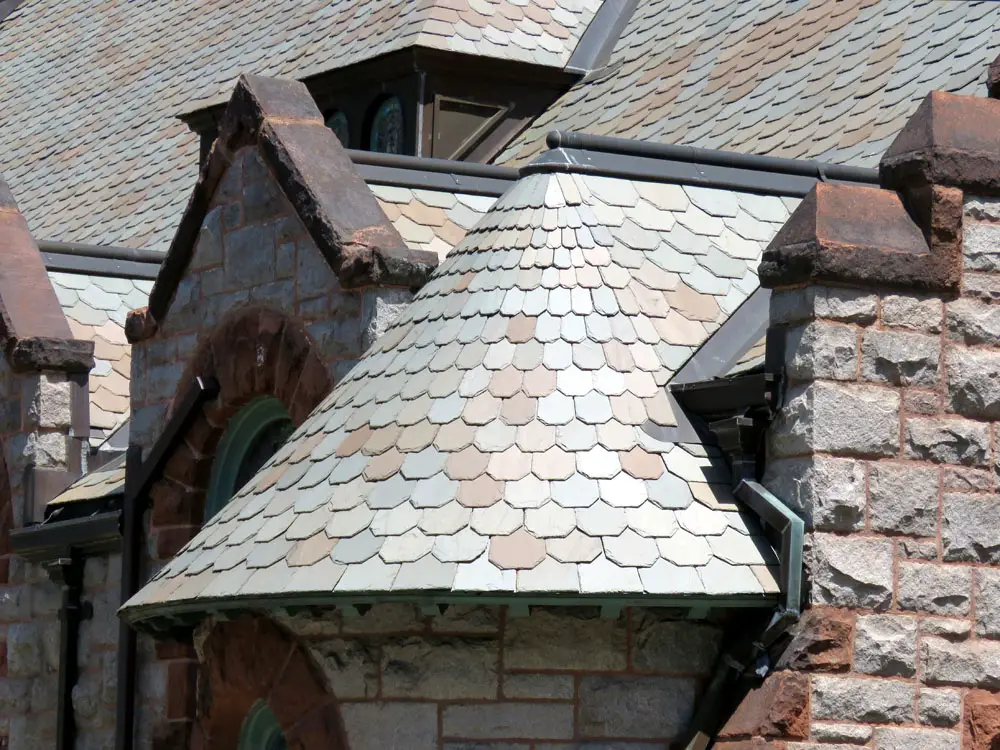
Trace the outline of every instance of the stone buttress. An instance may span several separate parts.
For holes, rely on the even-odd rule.
[[[780,406],[770,428],[765,484],[807,520],[807,609],[777,667],[761,687],[748,695],[721,733],[717,748],[809,748],[859,746],[892,750],[977,750],[996,747],[1000,737],[1000,490],[997,483],[1000,388],[1000,101],[932,92],[924,101],[881,160],[881,189],[819,183],[764,252],[760,273],[762,285],[772,288],[770,341],[772,361],[782,355]]]

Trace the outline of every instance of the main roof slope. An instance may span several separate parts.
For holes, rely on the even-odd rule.
[[[713,448],[658,440],[676,419],[663,387],[691,351],[754,289],[761,247],[788,215],[782,199],[593,176],[538,174],[522,178],[442,263],[411,305],[267,465],[125,608],[137,620],[168,608],[199,610],[262,596],[315,599],[414,594],[449,597],[468,594],[709,596],[763,603],[778,590],[769,566],[776,560],[751,516],[741,511],[728,490],[728,469]]]
[[[1000,49],[1000,3],[965,0],[641,0],[612,54],[610,67],[578,84],[522,134],[498,160],[502,163],[526,163],[544,147],[545,132],[554,128],[649,141],[875,167],[885,149],[925,95],[932,90],[977,94],[982,91],[986,69]]]
[[[414,45],[563,67],[602,0],[227,0],[223,2],[93,0],[27,0],[0,25],[0,172],[5,174],[36,238],[166,250],[197,174],[199,141],[176,116],[231,90],[233,81],[242,73],[299,78]]]

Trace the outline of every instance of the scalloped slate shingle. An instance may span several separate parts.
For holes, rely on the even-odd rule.
[[[1000,50],[1000,3],[942,0],[642,0],[611,55],[610,66],[577,85],[520,136],[497,161],[508,164],[528,162],[544,148],[544,133],[554,128],[640,140],[875,167],[884,151],[928,91],[937,90],[984,95],[987,67]]]
[[[201,3],[178,0],[92,2],[88,0],[27,0],[0,25],[0,171],[6,175],[36,238],[166,250],[197,175],[198,139],[176,116],[217,101],[243,72],[299,79],[415,45],[558,67],[564,66],[600,4],[599,0],[464,0],[458,11],[453,3],[436,0],[286,0]]]
[[[663,387],[681,364],[757,285],[754,272],[762,247],[789,214],[784,199],[590,176],[541,174],[521,179],[446,258],[409,308],[251,482],[125,608],[171,602],[197,609],[212,599],[260,595],[364,595],[424,591],[450,595],[476,592],[766,596],[778,590],[769,566],[776,561],[754,520],[730,495],[726,463],[713,448],[654,440],[643,425],[675,423]]]

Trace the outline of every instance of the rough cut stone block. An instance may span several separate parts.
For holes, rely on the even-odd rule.
[[[854,651],[854,663],[856,671],[868,674],[891,677],[910,677],[916,673],[917,618],[885,615],[858,617]]]
[[[891,602],[893,585],[892,564],[892,542],[887,539],[837,536],[817,533],[814,538],[812,575],[813,575],[813,603],[842,607],[882,610],[888,608]]]
[[[976,573],[976,633],[981,636],[992,638],[1000,638],[1000,570],[984,568],[979,568]]]
[[[376,647],[357,640],[347,640],[329,639],[314,644],[310,650],[313,657],[323,671],[331,685],[335,685],[338,699],[372,698],[377,695],[379,665]]]
[[[941,409],[941,396],[935,391],[909,388],[905,390],[903,396],[903,407],[906,412],[912,414],[921,414],[930,415],[937,414]]]
[[[852,746],[866,744],[872,735],[872,727],[863,725],[847,724],[813,723],[811,727],[811,738],[821,743],[825,747],[830,743],[842,743]]]
[[[903,609],[951,616],[968,614],[971,592],[971,572],[969,568],[936,564],[916,563],[901,561],[899,564],[897,597],[898,605]]]
[[[657,738],[678,736],[690,718],[697,692],[696,680],[681,678],[589,675],[580,678],[579,695],[579,729],[583,736],[602,737]]]
[[[221,215],[224,208],[220,206],[213,209],[206,214],[196,243],[192,259],[189,265],[189,270],[199,270],[210,266],[219,265],[222,261],[222,240]]]
[[[699,673],[707,674],[715,663],[722,634],[719,628],[708,625],[683,621],[662,620],[651,614],[633,612],[633,660],[635,668],[640,671]]]
[[[942,538],[944,550],[944,559],[950,561],[966,561],[996,563],[1000,562],[1000,497],[993,495],[949,494],[943,496]]]
[[[824,676],[813,676],[811,710],[813,719],[826,719],[840,721],[888,723],[905,723],[913,720],[915,687],[909,684],[890,680]]]
[[[528,617],[508,618],[505,634],[504,667],[510,669],[622,670],[626,668],[626,652],[627,630],[624,618],[602,619],[598,610],[554,610],[534,609]]]
[[[980,491],[990,491],[993,487],[993,477],[989,471],[976,469],[955,467],[945,467],[943,475],[943,488],[947,491],[971,492]]]
[[[574,725],[574,708],[572,704],[547,703],[509,703],[455,704],[446,706],[443,711],[443,734],[445,738],[488,739],[523,738],[546,740],[569,739],[573,737]]]
[[[265,283],[276,279],[275,229],[272,223],[238,229],[227,234],[224,241],[226,283],[231,289],[243,289]]]
[[[993,301],[1000,299],[1000,277],[994,274],[988,273],[976,273],[967,271],[963,274],[962,285],[963,294],[986,300]]]
[[[495,698],[498,688],[498,643],[493,639],[425,638],[410,638],[388,643],[382,647],[382,696],[389,698],[422,698],[448,700],[482,698]]]
[[[939,473],[937,469],[906,463],[891,463],[881,462],[872,465],[869,472],[870,508],[871,528],[877,531],[886,531],[917,536],[934,536],[937,529]]]
[[[399,315],[412,301],[413,295],[408,289],[388,288],[374,288],[364,292],[362,305],[363,349],[367,350],[395,321]]]
[[[547,674],[519,673],[505,676],[503,680],[503,694],[506,699],[515,699],[572,700],[574,696],[574,676],[567,674]]]
[[[823,378],[838,380],[854,380],[857,373],[858,349],[858,335],[855,327],[818,321],[814,321],[786,332],[786,374],[792,380],[811,380]]]
[[[771,295],[770,312],[772,324],[777,325],[816,318],[863,324],[871,323],[876,319],[878,297],[874,294],[851,289],[809,286],[800,289],[776,291]]]
[[[967,640],[971,633],[971,624],[966,620],[947,619],[941,618],[923,618],[920,623],[919,629],[921,635],[928,635],[940,637],[955,641]]]
[[[434,703],[386,702],[378,703],[345,703],[341,704],[340,709],[351,750],[431,750],[437,747],[438,709]]]
[[[65,429],[71,426],[71,397],[72,387],[65,374],[56,372],[47,372],[34,376],[25,378],[26,391],[23,395],[22,402],[28,406],[27,424],[33,424],[43,428]]]
[[[810,528],[829,531],[847,531],[861,529],[865,523],[865,480],[863,467],[859,461],[823,456],[812,456],[807,458],[781,459],[769,462],[764,477],[764,484],[803,518]]]
[[[963,209],[966,216],[975,220],[1000,221],[1000,200],[989,197],[966,195],[964,199]]]
[[[874,750],[961,750],[961,734],[940,730],[893,728],[880,728],[875,730],[874,737]]]
[[[913,386],[934,386],[937,382],[940,353],[939,338],[921,334],[868,330],[863,336],[861,370],[863,378],[870,381],[890,383],[894,385]]]
[[[970,270],[987,271],[995,272],[1000,270],[1000,225],[973,221],[965,223],[963,245],[965,268]]]
[[[938,559],[938,551],[936,542],[932,540],[927,540],[909,539],[903,538],[898,541],[899,551],[902,556],[911,559],[934,560]]]
[[[993,419],[1000,418],[1000,378],[996,377],[1000,369],[1000,352],[966,349],[962,347],[953,347],[947,354],[948,395],[951,409],[960,414],[976,418]]]
[[[882,320],[885,326],[897,327],[934,332],[940,332],[943,312],[943,307],[941,299],[935,296],[911,295],[888,295],[882,298]]]
[[[969,344],[980,344],[997,345],[1000,341],[1000,307],[980,300],[964,297],[947,304],[946,322],[949,338]]]
[[[976,641],[953,642],[940,638],[926,637],[921,640],[920,648],[921,673],[925,684],[943,684],[985,688],[993,690],[1000,688],[1000,642],[980,640]]]
[[[961,711],[962,697],[959,691],[948,689],[941,689],[925,688],[920,690],[918,698],[918,719],[923,724],[941,727],[951,727],[958,723],[961,717]]]
[[[899,446],[899,394],[892,390],[875,386],[838,384],[820,381],[789,389],[786,404],[771,430],[771,439],[775,455],[786,456],[817,452],[825,452],[872,456],[888,456],[897,454]]]
[[[851,664],[851,653],[854,633],[855,615],[847,610],[812,607],[806,610],[796,624],[792,633],[792,640],[782,654],[777,665],[778,670],[809,671],[849,671]]]
[[[808,717],[809,680],[805,674],[787,671],[778,671],[770,674],[761,685],[752,689],[743,699],[717,735],[721,738],[748,736],[759,738],[784,738],[805,739],[809,733]]]
[[[41,672],[43,663],[42,644],[42,632],[38,623],[15,623],[10,625],[7,634],[7,666],[8,674],[12,677],[33,677]]]

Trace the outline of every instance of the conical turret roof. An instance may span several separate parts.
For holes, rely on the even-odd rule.
[[[762,246],[787,214],[780,199],[576,174],[539,173],[521,178],[438,268],[410,306],[255,478],[125,607],[134,621],[169,611],[202,610],[277,599],[310,603],[403,596],[449,599],[470,595],[597,597],[643,595],[645,601],[720,596],[732,601],[767,603],[778,589],[772,574],[775,557],[751,517],[731,499],[727,467],[713,448],[664,441],[676,419],[664,386],[684,361],[757,285],[754,270]],[[729,226],[752,227],[761,240],[746,239]]]

